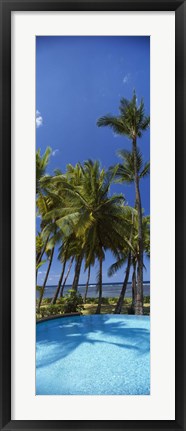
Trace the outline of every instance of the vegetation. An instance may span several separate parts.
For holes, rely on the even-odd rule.
[[[71,289],[67,295],[64,302],[64,313],[70,313],[79,312],[84,309],[83,304],[83,299],[81,295],[72,289]]]
[[[149,162],[144,163],[142,154],[137,146],[137,139],[140,138],[149,125],[149,117],[145,117],[143,100],[138,107],[135,92],[131,101],[121,98],[120,107],[120,115],[116,117],[108,115],[99,119],[97,123],[99,127],[109,125],[115,132],[129,137],[132,145],[131,151],[122,150],[118,152],[121,162],[107,170],[103,169],[98,161],[87,160],[83,163],[78,163],[74,166],[68,164],[64,173],[59,170],[55,171],[53,176],[46,173],[51,151],[49,147],[42,156],[39,149],[36,155],[36,198],[37,212],[41,219],[40,228],[36,238],[36,278],[39,267],[47,263],[47,267],[43,284],[39,289],[39,297],[37,304],[37,317],[43,317],[47,315],[66,313],[80,311],[86,313],[88,309],[96,313],[104,312],[104,307],[108,306],[110,311],[115,313],[128,312],[139,314],[144,314],[143,283],[143,257],[145,252],[148,257],[150,253],[150,218],[143,215],[140,190],[140,182],[149,172]],[[114,261],[107,272],[111,276],[124,265],[126,266],[120,297],[113,301],[102,297],[103,263],[107,249],[112,253]],[[61,273],[53,297],[48,304],[44,298],[45,289],[52,264],[55,250],[58,250],[58,258],[61,263]],[[135,202],[134,207],[129,207],[123,194],[111,194],[110,187],[115,182],[129,184],[133,183],[135,188]],[[91,270],[97,268],[97,282],[98,298],[94,300],[87,299]],[[87,270],[87,280],[84,300],[78,292],[79,278],[82,270]],[[133,296],[130,302],[126,304],[125,293],[131,270],[132,270],[132,288]],[[74,271],[72,287],[67,296],[63,297],[64,288],[72,267]]]
[[[98,298],[88,298],[85,304],[79,304],[77,309],[72,311],[66,311],[65,306],[66,296],[62,300],[58,299],[56,305],[51,305],[51,299],[47,298],[43,299],[42,304],[39,311],[36,315],[37,319],[45,318],[51,316],[74,312],[79,312],[84,315],[95,314],[98,302]],[[113,313],[117,303],[118,298],[108,298],[102,297],[102,314],[109,314]],[[132,303],[132,298],[125,298],[121,310],[121,314],[133,314],[133,311],[131,311]],[[150,314],[150,297],[145,295],[144,300],[144,308],[143,312],[145,316]],[[80,309],[79,306],[80,305]]]

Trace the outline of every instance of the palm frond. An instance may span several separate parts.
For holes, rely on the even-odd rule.
[[[114,275],[118,270],[122,268],[122,267],[126,261],[126,256],[124,259],[124,257],[122,258],[116,262],[111,265],[108,270],[108,276],[110,277]]]
[[[144,166],[140,173],[140,178],[143,178],[147,176],[148,174],[149,176],[150,170],[150,162],[146,162]]]

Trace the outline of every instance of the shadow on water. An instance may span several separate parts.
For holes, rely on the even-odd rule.
[[[149,341],[150,335],[148,329],[137,325],[137,319],[132,318],[118,320],[114,319],[112,315],[104,315],[99,316],[86,316],[57,319],[43,323],[37,324],[37,368],[48,366],[69,355],[82,344],[86,344],[90,346],[96,344],[101,344],[118,346],[119,348],[133,350],[140,356],[148,352],[149,352]]]

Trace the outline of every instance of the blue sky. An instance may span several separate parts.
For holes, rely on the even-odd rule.
[[[55,168],[60,168],[63,172],[67,163],[75,164],[89,158],[100,160],[102,166],[106,168],[119,161],[116,153],[119,148],[131,149],[131,144],[128,139],[114,134],[110,128],[98,128],[95,123],[99,117],[109,113],[118,115],[118,108],[121,97],[131,99],[134,88],[139,101],[143,96],[146,114],[150,114],[150,37],[144,37],[110,36],[106,37],[88,36],[79,37],[72,36],[48,37],[38,36],[36,41],[36,144],[43,154],[47,146],[52,147],[52,154],[47,172],[52,174]],[[108,268],[113,261],[112,255],[108,252],[103,267],[103,282],[112,282],[123,281],[124,275],[124,268],[117,272],[111,279],[107,275]],[[146,215],[150,213],[150,178],[146,178],[141,183],[142,204]],[[134,205],[134,185],[128,186],[122,184],[112,186],[112,191],[124,194],[129,205]],[[138,143],[145,161],[150,160],[150,131],[146,131]],[[48,285],[57,283],[61,269],[61,264],[57,259],[57,250],[48,281]],[[145,259],[146,270],[144,274],[144,280],[150,280],[149,267],[149,260]],[[38,284],[42,284],[45,270],[45,266],[39,269]],[[86,282],[86,273],[81,271],[80,283]],[[96,268],[91,275],[91,283],[95,282],[96,276]],[[36,218],[37,230],[39,230],[40,219]],[[73,270],[68,281],[70,285],[73,278]]]

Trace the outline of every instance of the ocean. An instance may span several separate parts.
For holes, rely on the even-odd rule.
[[[103,297],[118,297],[120,293],[122,287],[122,283],[103,283],[102,287],[103,291]],[[55,291],[57,286],[55,285],[51,285],[53,286],[46,286],[44,294],[44,298],[49,298],[53,297]],[[97,289],[95,284],[90,284],[89,286],[88,293],[87,297],[97,297],[98,295]],[[149,296],[150,294],[150,282],[145,280],[144,285],[144,296]],[[129,299],[132,295],[131,286],[131,282],[129,282],[127,286],[126,294],[125,297]],[[78,291],[83,297],[85,293],[85,285],[80,284],[78,288]],[[68,291],[70,288],[71,290],[71,285],[66,285],[64,289],[64,296]],[[39,293],[37,290],[37,298],[39,297]]]

